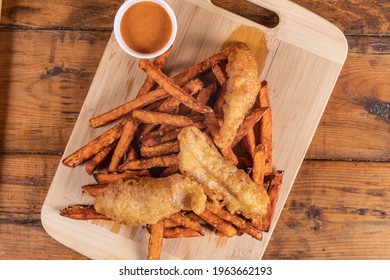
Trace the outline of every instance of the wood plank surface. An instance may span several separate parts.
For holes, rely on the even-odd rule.
[[[306,157],[310,158],[325,159],[323,158],[334,159],[390,161],[390,82],[388,69],[390,69],[390,40],[373,37],[363,37],[361,38],[350,38],[348,42],[350,47],[347,59],[320,123]]]
[[[341,0],[337,1],[327,0],[315,0],[311,1],[303,0],[294,0],[294,2],[305,7],[319,15],[327,19],[343,30],[346,35],[360,35],[364,34],[368,35],[379,34],[388,36],[390,33],[390,3],[386,0],[371,1],[349,0]]]
[[[106,1],[102,0],[94,1],[84,1],[64,0],[56,1],[34,0],[28,2],[20,0],[3,0],[2,23],[6,25],[21,26],[29,28],[52,28],[93,29],[111,29],[113,25],[113,19],[117,10],[124,1],[118,0]]]
[[[11,152],[59,152],[63,151],[78,115],[111,32],[83,31],[22,30],[6,30],[0,30],[0,85],[2,89],[2,97],[0,101],[2,108],[0,117],[1,121],[0,128],[1,150]]]
[[[293,0],[299,4],[331,21],[347,35],[349,47],[349,55],[302,166],[265,254],[264,259],[390,259],[389,239],[390,226],[387,220],[390,152],[390,121],[389,117],[390,91],[388,72],[390,65],[390,2],[386,0],[373,1],[353,0],[332,1],[328,0]],[[97,67],[112,30],[113,17],[122,0],[109,1],[95,0],[89,2],[66,0],[51,2],[39,0],[24,1],[18,0],[3,0],[0,27],[0,144],[0,259],[85,259],[85,257],[61,245],[46,234],[40,222],[40,209]],[[225,0],[212,0],[216,4],[223,5],[251,19],[273,23],[269,13],[259,9],[254,9],[239,1]]]
[[[20,0],[3,0],[3,24],[33,27],[54,27],[103,29],[112,28],[113,24],[113,18],[117,9],[123,1],[119,0],[107,1],[102,0],[86,1],[60,0],[62,1],[49,2],[42,0],[32,0],[27,2]],[[295,0],[292,1],[329,20],[341,29],[347,35],[359,35],[363,34],[370,35],[377,34],[386,35],[390,35],[390,30],[389,26],[390,18],[390,6],[389,1],[385,0],[372,1],[350,0],[341,0],[337,1],[327,0]],[[224,7],[246,17],[256,21],[265,21],[269,20],[270,13],[260,8],[257,8],[243,0],[211,0],[216,5]],[[261,16],[266,19],[259,19]]]
[[[264,257],[266,259],[388,259],[390,250],[389,219],[389,205],[390,163],[384,163],[315,161],[305,161],[295,183],[293,190],[285,206],[282,216],[279,220],[275,232]]]
[[[59,162],[60,155],[18,155],[13,154],[0,157],[0,183],[1,187],[0,206],[0,259],[84,259],[86,258],[70,249],[57,242],[47,235],[41,224],[40,215],[42,205]]]

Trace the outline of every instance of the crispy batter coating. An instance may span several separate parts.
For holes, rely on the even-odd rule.
[[[94,204],[97,212],[104,214],[113,220],[130,225],[142,225],[153,224],[158,221],[182,210],[191,210],[198,214],[202,212],[205,207],[206,197],[203,191],[203,187],[198,182],[180,174],[176,174],[163,178],[141,177],[125,180],[121,180],[109,185],[108,189],[102,194],[97,196]]]
[[[214,140],[219,148],[228,148],[232,143],[236,135],[237,130],[248,112],[254,105],[260,89],[260,82],[256,62],[247,49],[234,48],[229,54],[226,69],[228,76],[226,87],[226,92],[224,98],[225,102],[222,108],[224,116],[223,124],[220,131],[220,136]]]
[[[194,126],[190,126],[185,128],[180,132],[178,137],[180,142],[179,167],[182,174],[185,174],[201,183],[205,186],[205,193],[213,202],[227,207],[232,214],[237,213],[242,214],[248,218],[256,218],[261,217],[266,213],[269,200],[266,190],[258,187],[244,171],[239,169],[233,164],[222,156],[206,135]]]

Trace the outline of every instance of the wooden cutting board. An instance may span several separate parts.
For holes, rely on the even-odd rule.
[[[276,209],[274,220],[269,233],[265,234],[262,242],[247,236],[223,238],[209,232],[205,237],[171,240],[164,240],[162,259],[260,259],[264,252],[313,136],[347,55],[347,43],[341,31],[325,20],[295,4],[286,0],[252,0],[251,2],[275,12],[279,17],[279,23],[274,29],[267,28],[215,6],[208,0],[167,0],[177,15],[179,28],[170,61],[165,69],[169,75],[175,74],[217,52],[230,40],[240,40],[249,44],[262,66],[260,78],[268,81],[273,117],[274,170],[285,170],[284,181]],[[80,186],[95,182],[84,170],[83,165],[71,170],[60,163],[42,209],[42,222],[46,230],[54,239],[92,259],[146,259],[149,233],[140,227],[122,226],[115,222],[95,221],[78,221],[65,218],[59,215],[59,209],[75,204],[91,204],[94,200],[82,194]],[[134,98],[146,75],[138,68],[138,61],[124,53],[116,42],[114,36],[111,36],[64,154],[65,157],[100,134],[108,128],[91,129],[87,120]]]

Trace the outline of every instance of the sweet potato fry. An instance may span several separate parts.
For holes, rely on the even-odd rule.
[[[108,156],[109,154],[114,148],[117,142],[116,141],[111,144],[103,148],[89,160],[85,167],[86,172],[90,175],[97,169]]]
[[[66,217],[73,219],[80,220],[90,220],[95,219],[110,220],[109,218],[102,214],[96,212],[96,211],[93,205],[74,205],[60,210],[60,215]]]
[[[86,185],[82,186],[82,191],[83,193],[93,197],[95,197],[100,194],[104,192],[107,189],[108,185],[103,183],[101,184],[94,184]]]
[[[219,137],[220,133],[219,135],[220,126],[218,122],[217,116],[214,114],[205,114],[204,117],[205,117],[204,122],[212,137],[215,138]]]
[[[266,159],[265,168],[265,175],[269,175],[273,172],[272,159],[272,112],[270,108],[267,112],[265,112],[260,122],[260,143],[265,146],[265,155]],[[270,102],[269,98],[267,82],[263,81],[259,92],[259,103],[262,108],[266,107],[270,107]]]
[[[154,157],[146,159],[142,159],[133,161],[126,162],[122,165],[117,168],[117,171],[120,172],[132,170],[143,170],[152,168],[157,167],[163,167],[176,166],[180,163],[179,162],[177,155],[168,155],[166,156]]]
[[[164,238],[168,239],[179,238],[201,237],[203,236],[203,235],[197,231],[194,230],[189,228],[179,227],[170,227],[172,228],[168,228],[164,229],[164,233],[163,234]]]
[[[265,149],[264,145],[260,144],[255,147],[255,149],[253,158],[252,179],[259,187],[263,188],[264,183],[265,163]]]
[[[180,101],[174,97],[170,97],[159,106],[155,111],[169,113],[174,113],[175,110],[178,110],[179,104],[180,106]],[[193,95],[200,91],[203,87],[203,84],[198,78],[191,80],[188,82],[183,86],[183,90],[190,95]]]
[[[205,114],[205,124],[209,131],[213,139],[218,138],[220,134],[219,133],[220,125],[219,125],[217,117],[213,114]],[[220,149],[221,154],[226,158],[230,160],[236,166],[239,162],[238,158],[231,147],[227,147],[227,148]]]
[[[172,79],[176,84],[181,85],[205,72],[211,68],[214,65],[227,60],[227,54],[231,49],[232,48],[228,48],[220,52],[209,57],[201,62],[190,67],[186,70],[175,76]]]
[[[174,174],[180,173],[179,168],[178,166],[170,166],[165,169],[160,173],[160,177],[167,177]]]
[[[140,149],[141,155],[142,157],[147,158],[165,155],[177,153],[180,151],[180,146],[179,142],[176,140],[167,142],[154,146],[146,146],[142,145]]]
[[[227,74],[224,68],[226,67],[220,63],[215,65],[212,68],[212,70],[217,80],[220,85],[221,86],[225,86],[226,83],[228,79]]]
[[[179,227],[179,224],[173,220],[169,218],[165,218],[167,219],[164,219],[164,231],[169,228]]]
[[[232,148],[233,147],[239,143],[248,133],[254,126],[263,116],[269,109],[269,107],[264,107],[266,108],[256,109],[254,110],[246,116],[244,120],[238,129],[236,136],[232,144]]]
[[[90,119],[89,123],[91,127],[96,128],[102,126],[118,119],[124,116],[134,110],[145,106],[153,103],[157,101],[165,98],[169,96],[164,89],[156,89],[145,94],[113,109],[105,113]]]
[[[224,97],[226,90],[226,83],[228,79],[227,74],[224,68],[226,67],[221,67],[221,63],[212,67],[212,70],[216,77],[218,82],[220,85],[215,103],[214,104],[214,108],[213,108],[216,114],[222,114],[223,112],[222,107],[224,103]]]
[[[237,155],[234,152],[232,148],[228,147],[226,148],[224,148],[220,149],[222,155],[229,160],[235,165],[237,166],[239,162]]]
[[[257,239],[260,240],[262,239],[262,231],[255,228],[246,220],[236,215],[231,214],[229,211],[223,208],[219,208],[211,203],[207,202],[209,203],[206,203],[206,209],[208,210],[222,219],[232,224],[238,228],[239,229]]]
[[[149,146],[149,147],[158,145],[162,143],[177,139],[177,134],[181,131],[182,127],[178,127],[170,126],[164,125],[166,126],[160,126],[160,128],[154,131],[144,134],[140,139],[140,140],[144,146]],[[196,116],[189,118],[193,123],[193,125],[200,129],[204,129],[205,128],[205,124],[203,120],[203,116]]]
[[[172,215],[171,214],[170,219],[174,221],[180,226],[194,230],[198,232],[202,235],[206,234],[205,233],[205,227],[198,222],[193,220],[182,213],[176,213]]]
[[[248,130],[248,132],[241,141],[242,142],[243,150],[247,152],[251,157],[253,160],[254,156],[256,143],[255,133],[253,128],[252,128]]]
[[[163,241],[164,225],[164,221],[160,221],[150,226],[150,234],[148,248],[148,254],[147,259],[150,260],[159,260],[161,255]]]
[[[268,191],[268,194],[270,199],[270,203],[268,206],[268,210],[264,218],[263,217],[263,221],[262,228],[263,226],[263,231],[267,232],[269,231],[272,220],[274,213],[277,201],[280,191],[283,178],[284,174],[284,172],[279,170],[275,172],[272,180],[271,185]]]
[[[220,87],[216,96],[216,101],[215,101],[213,109],[216,114],[221,114],[223,113],[223,109],[222,108],[225,102],[224,97],[226,89],[225,87]]]
[[[93,140],[91,141],[81,148],[67,157],[63,160],[63,164],[69,167],[73,168],[83,163],[89,159],[97,153],[103,148],[111,144],[119,138],[122,133],[123,127],[123,123],[121,122],[115,126],[105,132]]]
[[[131,160],[135,160],[139,158],[138,153],[136,149],[132,146],[130,146],[126,154],[126,159],[127,161]]]
[[[153,63],[156,67],[156,68],[161,69],[165,66],[166,62],[172,51],[172,47],[165,52],[156,58]],[[153,87],[155,83],[153,79],[148,76],[147,76],[137,95],[137,97],[144,95],[150,91]]]
[[[203,225],[205,225],[205,221],[203,220],[197,215],[193,212],[189,212],[185,214],[186,216],[199,223]]]
[[[165,113],[155,112],[143,110],[134,110],[133,113],[133,117],[137,120],[144,123],[163,124],[169,125],[172,126],[183,127],[188,126],[193,124],[192,120],[184,116],[177,115],[173,115]]]
[[[208,86],[203,88],[197,93],[196,100],[202,105],[206,105],[210,99],[213,94],[214,96],[216,89],[216,83],[214,82]],[[194,111],[192,111],[188,108],[184,106],[182,106],[179,110],[179,114],[183,115],[187,115],[194,116],[198,114],[200,114]]]
[[[176,127],[172,128],[166,127],[166,129],[159,129],[145,135],[141,138],[142,145],[150,147],[158,145],[165,142],[177,139],[177,136],[181,130],[181,128],[180,127]]]
[[[171,95],[177,99],[186,106],[197,112],[202,113],[208,113],[212,112],[212,109],[206,106],[200,104],[191,96],[182,89],[179,85],[175,84],[173,80],[167,77],[163,72],[158,69],[149,61],[145,59],[141,59],[139,64],[140,68],[146,72],[150,77],[154,79],[156,83],[157,83]]]
[[[199,103],[204,105],[207,104],[213,94],[214,95],[216,92],[217,86],[215,81],[208,85],[208,86],[201,89],[198,94],[196,98]]]
[[[179,109],[180,101],[173,97],[169,97],[164,101],[160,104],[154,108],[151,108],[151,105],[144,109],[150,111],[155,111],[163,113],[176,114]],[[203,83],[197,78],[196,78],[192,80],[191,80],[185,84],[184,84],[183,88],[187,93],[191,95],[195,94],[203,87]],[[140,138],[144,136],[146,134],[152,131],[157,125],[152,123],[147,123],[149,124],[142,124],[141,128],[138,134]],[[153,105],[157,103],[152,104]]]
[[[163,69],[166,64],[167,61],[172,52],[172,45],[169,49],[162,54],[155,58],[154,62],[152,63],[159,69]]]
[[[223,234],[224,236],[231,237],[235,235],[237,235],[238,232],[236,228],[231,224],[222,219],[208,210],[207,209],[204,211],[199,215],[201,219],[202,219],[207,223],[213,227],[219,232]]]
[[[155,130],[158,125],[147,123],[140,123],[138,127],[137,133],[135,139],[136,142],[140,142],[141,139],[146,135],[150,133]],[[147,109],[149,111],[153,111],[155,110],[151,110]]]
[[[248,46],[242,43],[238,43],[233,45],[226,48],[220,52],[213,55],[207,58],[201,62],[190,67],[186,70],[177,75],[172,78],[176,84],[181,85],[190,80],[196,77],[210,69],[213,66],[219,63],[227,61],[227,56],[229,52],[230,52],[235,48],[248,49]]]
[[[134,120],[134,119],[130,117],[126,123],[124,124],[122,134],[116,146],[110,162],[108,170],[113,171],[122,163],[134,137],[137,130],[138,125]]]
[[[263,231],[263,219],[261,218],[256,218],[258,219],[254,219],[250,220],[250,224],[255,228],[259,230]]]
[[[141,170],[137,171],[128,171],[119,173],[117,172],[106,172],[94,173],[93,175],[96,181],[101,184],[105,183],[106,184],[111,183],[117,181],[121,179],[126,179],[133,178],[137,176],[150,176],[150,172],[147,170]]]

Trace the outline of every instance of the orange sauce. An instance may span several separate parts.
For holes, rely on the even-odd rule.
[[[146,1],[132,5],[123,15],[120,26],[120,31],[123,39],[127,46],[133,50],[140,53],[147,54],[156,52],[163,48],[168,43],[172,33],[172,22],[166,10],[161,6],[153,2]]]

